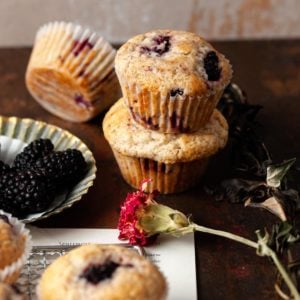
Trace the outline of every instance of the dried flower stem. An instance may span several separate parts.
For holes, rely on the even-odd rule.
[[[190,224],[194,227],[195,231],[211,234],[224,237],[235,241],[246,245],[256,249],[258,248],[258,243],[254,242],[250,240],[234,234],[227,232],[213,229],[198,225],[194,223]]]
[[[264,237],[258,229],[256,232],[258,239],[258,244],[259,246],[257,250],[257,254],[261,256],[269,256],[273,261],[278,270],[290,291],[291,295],[292,295],[294,300],[300,300],[300,295],[294,283],[289,274],[286,270],[283,265],[278,258],[276,252],[271,249],[268,245],[268,234],[266,233]]]
[[[276,253],[267,245],[267,239],[261,236],[260,232],[258,230],[257,234],[259,241],[258,243],[234,234],[227,232],[213,229],[198,225],[194,223],[189,224],[194,228],[194,231],[197,231],[210,234],[219,236],[230,239],[248,246],[257,249],[257,254],[261,256],[269,256],[273,261],[278,270],[290,291],[291,295],[292,295],[294,300],[300,300],[300,296],[297,289],[292,280],[289,274],[286,270],[283,265],[278,258]]]
[[[275,252],[269,248],[269,252],[268,257],[269,255],[272,259],[277,268],[286,284],[288,287],[291,293],[291,294],[295,300],[300,300],[300,295],[291,278],[278,258]]]

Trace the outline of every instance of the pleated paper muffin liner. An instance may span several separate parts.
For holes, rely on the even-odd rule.
[[[26,229],[24,224],[20,222],[17,218],[13,217],[9,214],[1,210],[0,209],[0,214],[8,217],[9,222],[12,226],[16,234],[24,239],[24,247],[22,255],[14,262],[2,269],[0,269],[0,281],[10,284],[15,283],[17,280],[20,274],[22,268],[25,264],[30,253],[32,246],[31,236],[28,229]]]
[[[205,95],[179,95],[171,96],[169,92],[163,93],[157,90],[153,91],[146,87],[142,87],[123,78],[120,81],[126,105],[127,105],[134,120],[146,128],[164,133],[187,133],[197,131],[206,125],[210,118],[223,92],[223,90],[217,92],[213,94]]]
[[[175,193],[184,191],[196,185],[201,179],[208,165],[209,158],[205,158],[188,162],[168,163],[157,162],[157,161],[145,158],[141,158],[124,155],[114,149],[113,152],[123,177],[128,184],[135,188],[139,188],[141,183],[145,179],[151,179],[147,192],[159,191],[160,193],[165,194]]]
[[[52,22],[43,26],[38,30],[34,46],[26,73],[26,83],[29,90],[32,95],[41,105],[52,113],[67,120],[80,122],[89,120],[114,102],[120,96],[120,91],[116,75],[114,69],[114,60],[116,52],[110,44],[97,34],[88,29],[84,29],[80,25],[76,25],[72,23],[58,22]]]

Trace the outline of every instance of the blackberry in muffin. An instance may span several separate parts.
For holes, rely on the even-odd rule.
[[[37,288],[38,300],[59,300],[63,299],[76,300],[83,300],[87,299],[92,300],[104,299],[109,300],[121,300],[125,299],[130,300],[161,300],[166,298],[166,281],[156,266],[149,262],[146,258],[142,257],[133,250],[122,248],[124,247],[97,245],[86,245],[78,248],[59,258],[44,271]],[[57,292],[53,293],[54,289]]]

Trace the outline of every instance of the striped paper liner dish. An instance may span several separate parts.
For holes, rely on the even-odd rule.
[[[80,200],[82,196],[88,192],[89,187],[91,187],[96,176],[96,164],[92,153],[84,143],[80,139],[69,132],[58,127],[43,122],[30,119],[23,119],[15,117],[0,117],[0,136],[1,152],[0,157],[6,164],[11,164],[18,153],[22,151],[25,146],[34,140],[42,138],[51,140],[54,146],[55,151],[61,151],[70,148],[76,149],[81,151],[88,165],[88,169],[84,177],[78,183],[68,190],[62,195],[58,196],[47,210],[40,213],[31,214],[26,216],[21,220],[25,223],[27,223],[46,218],[50,216],[58,213],[71,206],[76,202]]]

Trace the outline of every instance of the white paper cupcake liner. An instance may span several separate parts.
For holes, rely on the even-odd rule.
[[[197,131],[206,125],[210,118],[222,94],[223,90],[217,93],[208,95],[192,95],[171,97],[169,93],[163,93],[159,91],[148,90],[147,87],[141,87],[136,84],[124,78],[120,80],[126,105],[127,105],[134,120],[146,128],[158,131],[164,133],[187,133]]]
[[[141,158],[124,155],[113,149],[113,152],[123,177],[127,183],[135,188],[139,188],[142,181],[146,179],[151,179],[146,191],[149,192],[158,191],[162,194],[167,194],[181,192],[186,190],[196,185],[201,179],[208,165],[209,158],[200,159],[188,162],[181,162],[168,164],[145,158]]]
[[[23,236],[25,240],[23,253],[19,258],[18,260],[7,266],[3,269],[0,269],[0,281],[11,284],[15,282],[16,282],[17,279],[20,273],[22,268],[25,264],[30,254],[32,246],[31,236],[29,230],[25,228],[25,225],[19,221],[19,220],[8,213],[4,212],[5,211],[0,210],[0,214],[5,215],[8,217],[9,222],[12,226],[17,235],[22,236]]]
[[[28,89],[34,98],[45,108],[54,114],[60,117],[68,120],[77,122],[86,121],[93,117],[117,100],[120,95],[120,91],[114,68],[114,60],[116,52],[110,44],[97,34],[89,29],[85,29],[78,25],[72,23],[58,22],[53,22],[45,25],[40,28],[37,33],[34,46],[26,74],[26,81]]]

